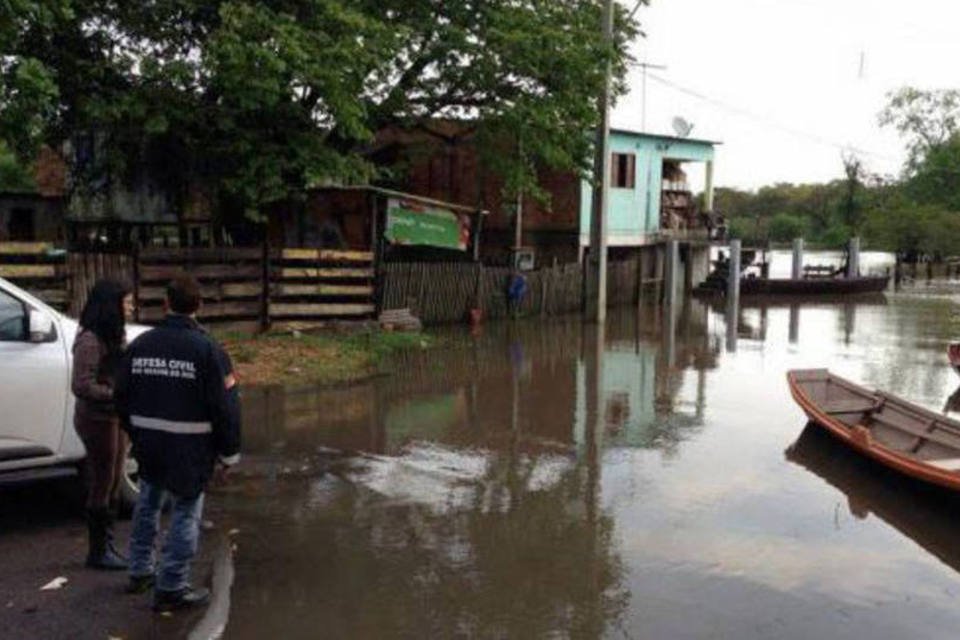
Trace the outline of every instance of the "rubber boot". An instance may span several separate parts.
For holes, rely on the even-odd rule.
[[[106,508],[88,509],[87,515],[88,523],[89,551],[86,562],[87,567],[96,569],[118,571],[127,569],[127,565],[125,561],[111,550],[108,540],[112,535],[109,512]]]

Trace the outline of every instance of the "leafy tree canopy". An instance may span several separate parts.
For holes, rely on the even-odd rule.
[[[191,184],[213,185],[221,197],[254,213],[261,205],[325,180],[359,181],[375,172],[366,157],[373,134],[385,125],[410,125],[433,118],[470,119],[484,134],[477,137],[498,172],[514,190],[533,186],[536,165],[585,170],[589,159],[589,131],[597,121],[596,99],[602,84],[603,60],[614,61],[614,93],[623,93],[629,42],[639,35],[638,24],[619,7],[614,47],[600,37],[600,0],[147,0],[135,4],[110,0],[6,0],[0,3],[0,135],[21,158],[29,158],[40,142],[71,141],[82,135],[95,136],[99,162],[76,174],[81,185],[101,185],[145,165],[174,196],[183,196]],[[502,140],[522,140],[521,153],[502,154]]]
[[[0,141],[0,192],[33,192],[36,187],[34,179],[27,167],[20,163],[14,154]]]
[[[922,90],[911,87],[904,87],[888,95],[888,102],[879,115],[879,121],[882,126],[893,126],[906,139],[908,155],[907,172],[916,170],[930,150],[948,142],[957,132],[960,121],[960,90],[951,89],[935,90]]]

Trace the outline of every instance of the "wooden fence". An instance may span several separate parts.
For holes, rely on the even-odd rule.
[[[155,322],[161,318],[164,287],[174,274],[185,271],[195,276],[201,285],[203,304],[199,316],[204,324],[237,331],[252,332],[268,327],[278,329],[311,328],[332,320],[369,318],[375,314],[373,255],[369,252],[287,248],[271,250],[260,248],[151,249],[141,251],[137,257],[135,277],[140,321]]]
[[[409,307],[424,322],[429,324],[463,321],[471,309],[480,308],[487,318],[498,318],[514,313],[521,316],[540,315],[556,315],[580,311],[582,304],[583,269],[578,263],[559,264],[523,274],[527,284],[527,290],[520,304],[513,310],[508,303],[507,290],[513,271],[505,267],[487,267],[478,263],[397,263],[384,265],[382,272],[382,308]],[[656,296],[663,277],[656,273],[653,261],[632,257],[608,262],[607,295],[608,306],[633,304],[644,291]]]
[[[199,316],[204,324],[224,329],[251,332],[271,326],[280,329],[316,327],[332,320],[372,318],[375,313],[375,277],[372,253],[360,251],[334,251],[310,249],[224,248],[148,248],[128,253],[65,253],[45,243],[0,243],[0,274],[55,307],[76,316],[85,304],[88,292],[98,278],[112,278],[132,284],[137,305],[137,321],[153,324],[162,318],[165,287],[173,275],[185,271],[195,276],[200,284],[203,303]]]
[[[64,311],[69,310],[71,299],[71,282],[70,273],[67,267],[66,252],[56,249],[49,243],[7,242],[0,244],[0,276],[12,281],[52,306]]]
[[[465,321],[471,309],[481,309],[486,318],[499,318],[515,313],[519,315],[554,315],[573,312],[581,309],[582,289],[582,268],[576,263],[558,265],[522,274],[526,281],[526,292],[519,304],[513,309],[508,302],[507,291],[512,273],[511,269],[504,267],[487,267],[477,263],[394,263],[384,265],[382,271],[382,308],[408,307],[426,324]]]
[[[372,252],[285,248],[270,258],[269,318],[271,327],[278,329],[307,328],[329,319],[366,318],[375,315],[375,272]]]
[[[133,282],[139,322],[154,323],[162,317],[165,285],[173,275],[186,270],[200,281],[203,303],[199,317],[204,324],[251,333],[269,327],[277,329],[311,328],[336,320],[372,319],[378,310],[409,308],[426,324],[464,322],[471,309],[481,309],[485,317],[557,315],[579,311],[582,303],[583,268],[577,263],[560,264],[525,273],[526,291],[519,303],[511,306],[506,295],[513,270],[470,262],[442,263],[384,263],[377,274],[371,252],[284,248],[148,248],[129,254],[64,253],[44,244],[0,243],[0,273],[61,309],[78,314],[94,281],[104,276]],[[632,258],[608,263],[608,302],[611,306],[632,303],[652,280],[644,277],[643,261]]]
[[[175,274],[185,271],[192,274],[200,284],[202,299],[200,319],[204,324],[218,325],[242,331],[257,331],[266,322],[263,251],[259,248],[201,248],[155,249],[144,249],[136,256],[134,277],[139,321],[153,324],[163,317],[163,303],[166,285]]]
[[[123,253],[67,253],[66,258],[66,272],[67,276],[64,281],[68,284],[67,292],[69,303],[66,307],[67,312],[73,316],[78,317],[86,302],[89,291],[97,280],[103,278],[108,278],[131,284],[134,284],[134,262],[131,256]],[[49,299],[44,299],[49,303]]]

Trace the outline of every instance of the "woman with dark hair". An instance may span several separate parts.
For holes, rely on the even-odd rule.
[[[76,398],[74,426],[85,447],[88,480],[87,515],[89,542],[89,551],[86,562],[88,567],[109,570],[124,570],[127,563],[113,547],[111,500],[118,498],[125,459],[126,439],[120,427],[113,401],[113,386],[114,374],[126,345],[125,324],[132,314],[133,304],[129,287],[111,280],[99,280],[92,289],[80,317],[80,327],[73,346],[72,390]]]

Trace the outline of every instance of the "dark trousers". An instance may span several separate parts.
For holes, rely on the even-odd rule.
[[[86,505],[88,509],[107,508],[111,501],[119,496],[120,483],[122,478],[125,462],[127,444],[126,435],[119,426],[119,421],[115,418],[104,418],[75,415],[74,422],[75,428],[83,443],[86,450],[86,467],[88,492]]]

